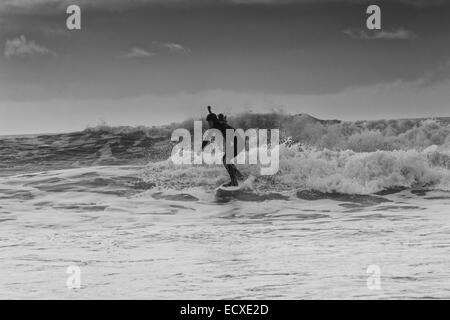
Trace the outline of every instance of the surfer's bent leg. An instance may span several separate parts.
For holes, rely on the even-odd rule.
[[[235,175],[238,180],[244,180],[244,176],[242,174],[237,168],[234,164],[233,166],[234,171],[235,169]],[[234,156],[237,157],[237,155],[243,150],[238,150],[238,146],[237,139],[235,139],[234,148]]]
[[[236,176],[236,171],[237,171],[236,167],[232,164],[227,164],[226,159],[226,153],[223,157],[223,163],[230,177],[231,182],[227,185],[232,186],[238,186],[238,184]]]

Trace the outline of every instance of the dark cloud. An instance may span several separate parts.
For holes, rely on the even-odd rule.
[[[59,58],[45,66],[30,59],[26,68],[0,58],[9,83],[0,83],[0,90],[10,87],[9,94],[0,94],[0,99],[40,99],[76,97],[82,99],[121,98],[144,94],[176,94],[180,92],[197,92],[220,89],[241,92],[262,92],[280,94],[327,94],[340,92],[350,87],[371,85],[399,80],[412,81],[419,78],[429,70],[433,70],[450,56],[449,9],[438,7],[418,8],[391,1],[382,8],[383,30],[378,32],[364,31],[366,13],[361,1],[290,1],[296,5],[277,5],[269,7],[260,4],[274,1],[223,1],[218,3],[232,3],[236,5],[220,7],[216,2],[196,1],[200,6],[145,7],[157,1],[143,1],[96,0],[78,3],[100,7],[108,5],[112,8],[117,3],[130,10],[123,12],[84,10],[81,33],[65,30],[64,9],[57,16],[5,15],[2,20],[7,28],[0,28],[0,44],[24,35],[36,44],[58,53]],[[6,0],[6,4],[26,7],[44,3],[55,5],[78,1],[26,0]],[[28,82],[19,97],[13,87],[23,85]],[[29,88],[31,79],[34,86],[43,89]],[[186,0],[173,3],[187,4]]]

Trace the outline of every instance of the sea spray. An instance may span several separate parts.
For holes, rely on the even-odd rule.
[[[366,152],[321,150],[296,144],[289,145],[285,143],[280,145],[280,170],[275,176],[262,176],[258,174],[258,167],[245,165],[240,167],[245,174],[256,176],[255,189],[263,191],[294,191],[300,189],[312,189],[324,192],[332,192],[352,194],[369,194],[395,187],[411,188],[422,187],[450,191],[450,171],[445,152],[425,150],[401,150]],[[143,173],[143,179],[154,182],[158,187],[183,189],[189,187],[205,187],[211,189],[227,180],[226,172],[221,165],[197,165],[175,166],[170,160],[148,164]]]

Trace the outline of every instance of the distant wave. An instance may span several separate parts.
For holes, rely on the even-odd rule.
[[[0,174],[4,175],[20,172],[31,172],[43,170],[94,166],[101,165],[143,165],[151,161],[165,160],[170,154],[171,148],[167,135],[161,136],[151,128],[139,127],[117,127],[99,126],[94,128],[89,128],[80,132],[58,134],[17,136],[0,137]]]

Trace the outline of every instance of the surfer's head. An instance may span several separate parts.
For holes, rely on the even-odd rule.
[[[216,122],[217,124],[218,119],[216,114],[211,111],[211,106],[208,106],[208,109],[209,113],[206,118],[206,120],[208,123],[210,128],[216,127],[215,126]]]
[[[224,123],[226,123],[227,119],[227,117],[225,115],[221,114],[219,114],[218,117],[218,121]]]

